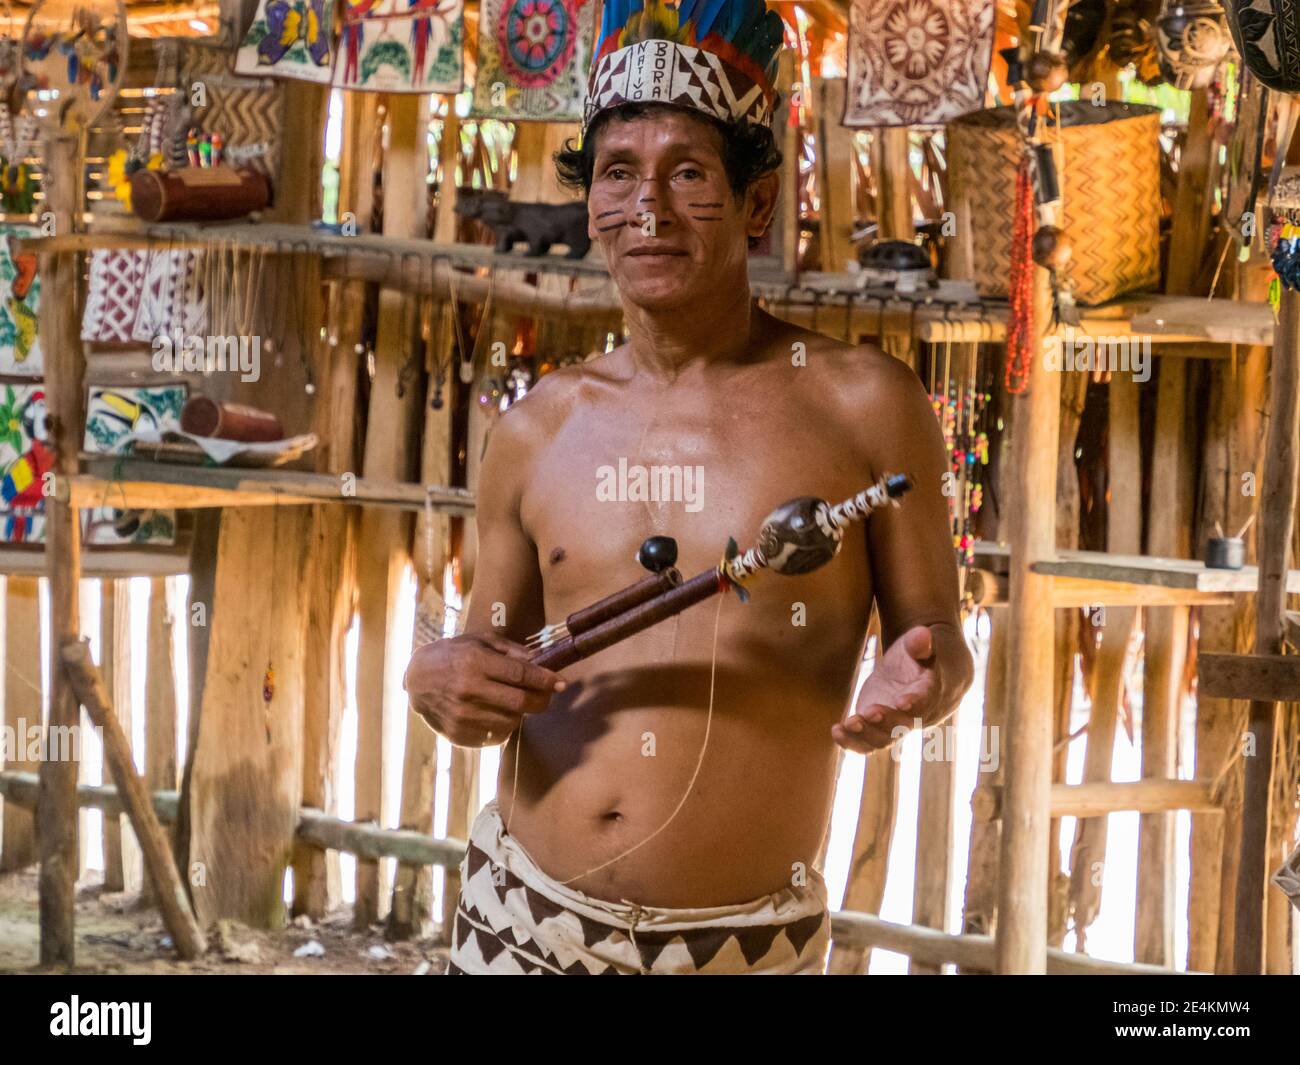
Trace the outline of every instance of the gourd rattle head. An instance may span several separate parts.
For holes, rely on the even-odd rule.
[[[759,530],[757,546],[772,571],[787,575],[800,575],[817,569],[829,562],[839,551],[843,537],[842,530],[829,519],[830,506],[825,500],[814,497],[798,497],[783,504],[769,514]]]

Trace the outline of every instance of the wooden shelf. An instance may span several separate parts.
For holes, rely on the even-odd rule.
[[[288,470],[172,465],[143,459],[82,453],[80,474],[73,478],[72,501],[78,507],[110,506],[120,508],[193,508],[314,504],[328,502],[422,511],[430,501],[435,510],[466,516],[474,512],[473,496],[465,489],[436,487],[355,477],[346,493],[343,480],[335,475]]]
[[[1251,565],[1240,570],[1210,569],[1198,561],[1145,556],[1112,555],[1107,553],[1061,550],[1055,558],[1040,560],[1030,567],[1036,573],[1053,577],[1053,604],[1059,607],[1100,605],[1127,606],[1230,605],[1234,595],[1253,593],[1258,589],[1258,568]],[[979,542],[975,549],[977,567],[998,573],[1006,572],[1009,554],[1006,545]],[[1300,593],[1300,569],[1288,573],[1288,591]]]
[[[432,292],[481,302],[490,289],[498,306],[522,312],[549,312],[586,320],[619,316],[623,309],[598,250],[580,261],[553,254],[534,258],[520,253],[497,254],[491,247],[359,234],[348,238],[309,226],[253,223],[181,223],[149,225],[129,217],[92,231],[21,241],[25,249],[51,252],[92,250],[97,248],[206,247],[214,244],[286,254],[314,253],[322,258],[324,277],[370,281],[406,291]],[[806,273],[793,282],[780,272],[756,264],[750,271],[753,292],[769,301],[782,317],[806,325],[846,322],[859,332],[912,334],[926,342],[1002,342],[1006,335],[1007,301],[979,298],[969,284],[941,281],[939,288],[906,296],[882,289],[863,289],[856,273]],[[1081,308],[1080,333],[1096,337],[1149,337],[1155,345],[1179,345],[1186,353],[1212,357],[1223,344],[1272,345],[1274,324],[1271,308],[1266,303],[1142,294],[1122,298],[1098,307]],[[559,294],[506,278],[453,273],[452,266],[475,271],[563,274],[580,283],[574,292]]]

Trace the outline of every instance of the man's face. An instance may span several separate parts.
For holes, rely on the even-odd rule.
[[[590,235],[603,248],[610,273],[625,299],[648,310],[666,310],[694,304],[707,306],[711,293],[738,285],[745,276],[748,236],[761,234],[771,213],[769,186],[775,187],[775,177],[759,180],[744,196],[736,197],[729,184],[722,160],[723,139],[716,129],[684,112],[666,110],[624,121],[614,117],[599,131],[588,203]]]

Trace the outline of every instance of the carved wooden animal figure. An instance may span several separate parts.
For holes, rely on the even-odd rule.
[[[568,246],[567,258],[582,259],[590,249],[590,239],[587,229],[587,206],[583,203],[560,204],[518,203],[494,197],[482,196],[476,202],[477,217],[492,228],[497,237],[496,252],[509,252],[518,242],[528,242],[528,255],[539,256],[547,254],[554,243]]]

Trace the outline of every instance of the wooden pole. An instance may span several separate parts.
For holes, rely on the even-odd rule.
[[[1285,629],[1286,579],[1297,498],[1297,479],[1300,474],[1300,324],[1300,294],[1283,289],[1280,317],[1273,349],[1271,393],[1258,524],[1260,587],[1256,603],[1255,654],[1281,654]],[[1250,705],[1245,755],[1244,799],[1240,857],[1235,900],[1235,936],[1234,967],[1238,974],[1260,974],[1263,962],[1263,909],[1266,883],[1277,704],[1254,699]]]
[[[431,834],[437,787],[438,738],[423,719],[408,707],[401,798],[400,827]],[[419,516],[415,529],[412,556],[417,578],[417,629],[413,643],[417,647],[436,634],[418,632],[420,615],[424,613],[426,624],[439,625],[444,616],[443,577],[449,554],[449,517],[432,511]],[[449,484],[452,466],[452,382],[443,381],[443,402],[437,409],[431,403],[439,384],[430,376],[424,409],[424,427],[420,477],[424,484]],[[389,934],[400,937],[418,937],[424,935],[433,913],[433,887],[431,871],[423,866],[405,865],[398,867],[389,919]],[[433,307],[429,357],[433,366],[451,366],[453,331],[449,309],[442,305]]]
[[[1075,451],[1087,397],[1088,374],[1062,374],[1060,424],[1056,465],[1057,484],[1056,545],[1059,549],[1077,549],[1079,545],[1081,497]],[[1080,646],[1081,614],[1078,609],[1056,609],[1055,628],[1053,695],[1053,744],[1069,733],[1075,685],[1076,656]],[[1049,880],[1049,908],[1048,941],[1050,946],[1061,947],[1067,930],[1069,882],[1060,868],[1061,822],[1054,816],[1049,824],[1048,843]],[[1053,785],[1064,783],[1069,747],[1063,744],[1056,751],[1052,769]]]
[[[357,820],[383,821],[382,786],[385,777],[384,732],[397,708],[386,705],[385,688],[387,656],[400,652],[388,644],[398,588],[408,556],[409,516],[387,510],[367,509],[361,515],[357,538],[357,574],[360,632],[357,671],[358,730],[355,787]],[[379,295],[379,318],[363,470],[364,476],[408,481],[414,473],[414,451],[411,440],[416,398],[410,387],[399,397],[399,385],[404,367],[416,348],[407,296],[385,288]],[[428,97],[394,96],[389,100],[387,148],[384,165],[384,234],[399,237],[423,236],[426,215],[428,158],[426,139]],[[360,859],[357,866],[357,886],[354,919],[359,928],[380,920],[380,900],[385,893],[378,863]]]
[[[1189,607],[1158,607],[1145,609],[1144,672],[1141,733],[1142,778],[1169,779],[1177,777],[1177,743],[1189,625]],[[1190,552],[1188,534],[1192,518],[1190,493],[1186,489],[1184,425],[1187,390],[1187,365],[1181,360],[1165,359],[1159,365],[1156,423],[1150,482],[1148,553],[1162,557],[1186,557]],[[1165,966],[1174,964],[1174,817],[1167,813],[1144,813],[1139,822],[1137,904],[1135,924],[1135,960]]]
[[[1188,557],[1192,551],[1190,539],[1193,503],[1185,425],[1189,367],[1181,360],[1164,358],[1158,368],[1156,423],[1151,464],[1147,553],[1161,557]],[[1184,607],[1145,607],[1141,744],[1143,778],[1174,778],[1177,774],[1177,750],[1191,609]],[[1166,292],[1180,296],[1196,292],[1196,272],[1203,262],[1210,235],[1211,171],[1217,158],[1209,118],[1208,89],[1193,91],[1187,132],[1181,150],[1166,282]],[[1168,966],[1173,964],[1174,902],[1174,817],[1169,814],[1143,814],[1139,824],[1137,903],[1134,950],[1136,960]]]
[[[916,846],[913,924],[946,931],[947,899],[953,864],[953,808],[955,785],[955,760],[940,742],[940,758],[922,758],[917,818],[918,832]],[[937,974],[941,970],[914,959],[909,963],[909,973],[914,975]],[[956,727],[955,720],[938,728]],[[923,736],[921,742],[924,751],[927,738]]]
[[[910,182],[911,175],[909,131],[906,127],[874,129],[872,162],[876,170],[879,236],[880,240],[911,240],[915,234]]]
[[[132,731],[129,585],[124,581],[108,579],[101,581],[100,644],[104,683],[120,722],[129,749]],[[139,857],[138,846],[132,837],[130,828],[122,824],[120,817],[104,818],[105,890],[110,892],[137,891],[140,882],[136,867]]]
[[[1138,388],[1130,375],[1114,375],[1109,385],[1107,549],[1115,554],[1138,554],[1141,543],[1141,465]],[[1110,782],[1115,735],[1124,682],[1124,668],[1137,612],[1136,607],[1097,606],[1088,612],[1086,638],[1091,639],[1099,626],[1101,639],[1092,671],[1092,705],[1087,736],[1083,782],[1095,784]],[[1108,826],[1106,816],[1078,820],[1070,858],[1071,878],[1068,898],[1079,950],[1085,949],[1087,929],[1100,911]]]
[[[119,798],[137,834],[163,919],[179,956],[184,959],[196,958],[206,950],[205,939],[198,925],[170,851],[168,841],[153,809],[150,795],[135,768],[127,741],[102,678],[91,659],[88,642],[79,640],[66,642],[61,649],[62,673],[66,674],[72,692],[103,736],[105,761],[110,767]]]
[[[1008,481],[1010,568],[1008,711],[1003,743],[1007,803],[1014,815],[1003,820],[998,907],[997,968],[1000,973],[1032,974],[1045,972],[1047,941],[1049,799],[1052,771],[1053,640],[1045,634],[1052,633],[1051,579],[1034,573],[1030,567],[1036,560],[1053,556],[1055,549],[1055,492],[1061,384],[1059,374],[1047,370],[1043,356],[1046,344],[1060,342],[1046,336],[1052,306],[1048,272],[1036,267],[1034,279],[1035,336],[1026,393],[1013,398],[1015,430]]]
[[[850,237],[854,226],[853,180],[855,159],[854,131],[841,126],[840,119],[843,113],[846,80],[842,78],[814,78],[815,100],[814,112],[817,125],[817,171],[820,202],[820,225],[821,269],[832,272],[845,272],[855,253]]]
[[[25,739],[30,730],[41,728],[43,715],[43,688],[41,664],[41,634],[38,577],[7,576],[4,583],[4,722],[17,733],[21,726],[24,739],[17,744],[16,756],[3,764],[5,770],[37,772],[39,761],[27,759],[29,745]],[[23,869],[37,859],[34,817],[30,811],[6,802],[3,809],[2,846],[0,850],[0,873]]]
[[[145,717],[145,774],[150,792],[175,790],[178,785],[177,744],[177,680],[172,645],[173,623],[168,600],[167,577],[151,578],[146,634]],[[153,898],[151,881],[146,876],[142,885],[142,893],[147,898]]]
[[[1191,867],[1188,906],[1188,968],[1226,973],[1232,971],[1234,908],[1232,903],[1239,852],[1241,785],[1239,752],[1245,715],[1245,705],[1226,698],[1210,698],[1201,690],[1196,701],[1195,773],[1201,779],[1218,779],[1225,815],[1220,817],[1192,814]],[[1211,395],[1201,490],[1203,515],[1196,542],[1198,553],[1208,537],[1215,535],[1215,522],[1235,533],[1254,511],[1255,496],[1246,493],[1247,483],[1257,481],[1264,447],[1263,411],[1267,404],[1269,351],[1264,345],[1235,348],[1232,361],[1216,362],[1208,369]],[[1250,598],[1241,595],[1232,606],[1200,609],[1198,654],[1248,652],[1254,615]],[[1267,271],[1232,271],[1238,298],[1262,298],[1267,282]],[[1255,539],[1246,538],[1247,563],[1256,561]]]
[[[871,753],[866,760],[863,789],[844,901],[844,908],[875,913],[881,908],[887,876],[889,856],[895,829],[899,786],[899,764],[892,748]],[[828,967],[830,975],[853,975],[865,972],[870,962],[870,950],[833,942]]]
[[[991,934],[996,926],[999,859],[1002,827],[1000,819],[987,819],[974,816],[971,823],[967,880],[963,914],[962,933]],[[1007,692],[1009,617],[1007,611],[999,610],[989,614],[990,634],[985,677],[983,737],[987,739],[1004,735]],[[1000,757],[991,773],[981,772],[975,795],[985,786],[1002,787],[1005,761]]]
[[[50,576],[51,629],[50,672],[51,684],[47,741],[52,748],[57,742],[63,751],[47,750],[40,769],[40,801],[36,815],[41,859],[40,882],[41,964],[71,966],[75,960],[74,925],[75,884],[78,872],[77,747],[69,742],[81,727],[78,704],[61,667],[58,647],[79,637],[80,529],[70,502],[71,476],[76,472],[80,438],[84,359],[81,347],[78,311],[79,270],[76,254],[42,254],[39,270],[44,294],[40,319],[49,423],[49,443],[54,453],[55,494],[46,498],[46,555]],[[57,233],[72,233],[79,210],[81,194],[81,156],[79,138],[63,134],[46,138],[43,152],[45,205]]]

